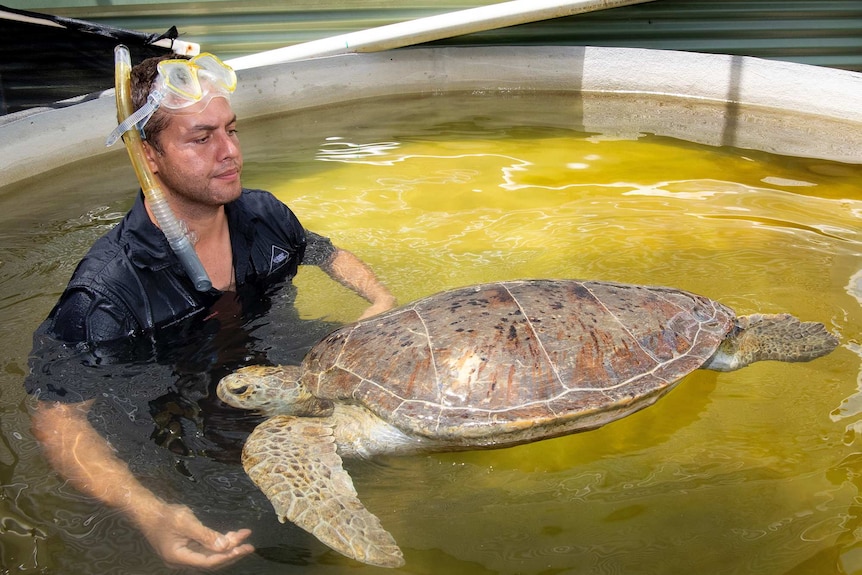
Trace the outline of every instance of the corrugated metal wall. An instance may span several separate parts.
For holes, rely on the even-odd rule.
[[[499,41],[532,43],[539,37],[542,42],[671,49],[764,57],[862,71],[862,0],[659,0],[650,3],[517,27],[499,35],[493,32],[475,35],[470,41]]]
[[[448,40],[445,44],[574,44],[658,48],[747,55],[862,71],[862,0],[656,0],[649,3],[591,13]],[[175,24],[185,37],[226,58],[341,33],[494,2],[494,1],[441,0],[437,2],[400,0],[293,0],[231,0],[223,1],[79,7],[39,10],[149,32],[159,32]]]

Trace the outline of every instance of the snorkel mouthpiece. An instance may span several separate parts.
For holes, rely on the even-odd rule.
[[[133,107],[131,96],[131,62],[128,48],[119,44],[115,49],[115,88],[118,120],[120,124],[108,138],[107,145],[112,145],[118,137],[122,136],[140,185],[157,224],[164,234],[171,248],[179,259],[189,277],[198,291],[205,292],[211,290],[212,284],[183,226],[173,213],[163,192],[156,182],[155,178],[146,161],[140,132],[137,127],[141,121],[134,116],[146,116],[145,123],[159,105],[158,97],[151,94],[147,104],[135,113]],[[148,109],[152,100],[154,108]],[[146,109],[145,114],[139,113]]]

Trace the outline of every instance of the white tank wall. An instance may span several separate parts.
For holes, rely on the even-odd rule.
[[[551,90],[573,92],[573,103],[587,130],[655,133],[712,145],[731,145],[785,154],[833,159],[853,163],[862,163],[862,74],[839,70],[735,56],[620,48],[530,47],[451,48],[406,49],[370,54],[356,54],[243,70],[233,104],[239,117],[245,119],[349,100],[399,94]],[[0,122],[0,186],[91,156],[122,150],[120,143],[108,151],[103,141],[116,124],[113,93],[65,108],[4,117]]]

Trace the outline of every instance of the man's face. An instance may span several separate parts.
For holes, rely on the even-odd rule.
[[[208,206],[223,205],[239,197],[241,190],[240,174],[242,167],[242,158],[236,130],[236,118],[227,99],[215,96],[208,102],[199,103],[178,113],[171,113],[167,127],[158,135],[161,152],[147,145],[147,154],[152,169],[168,193],[186,204],[202,204]]]

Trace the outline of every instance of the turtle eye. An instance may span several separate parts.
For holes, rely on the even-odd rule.
[[[249,387],[248,385],[242,385],[242,386],[232,389],[231,391],[234,395],[238,395],[239,396],[243,395],[248,391]]]

